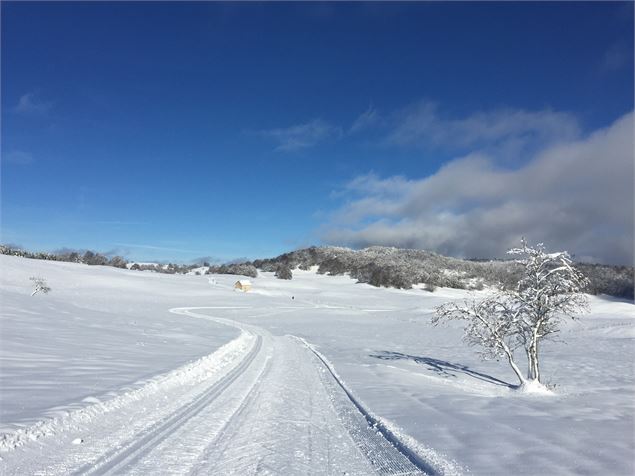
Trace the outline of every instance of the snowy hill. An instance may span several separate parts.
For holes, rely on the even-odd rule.
[[[518,280],[520,269],[514,261],[486,260],[475,261],[453,258],[422,250],[375,246],[360,250],[353,250],[348,248],[324,246],[302,249],[283,254],[275,258],[254,261],[253,265],[265,271],[275,271],[281,266],[292,268],[308,269],[313,266],[318,266],[318,272],[333,275],[347,274],[360,282],[380,286],[409,289],[414,285],[425,283],[433,286],[450,287],[460,289],[481,289],[485,286],[514,286]],[[633,300],[634,278],[634,267],[577,263],[576,265],[590,280],[589,293],[594,294],[606,294]]]
[[[432,327],[430,317],[437,304],[466,297],[469,291],[440,287],[433,293],[415,289],[377,288],[346,276],[331,276],[294,268],[292,280],[278,280],[272,272],[261,272],[250,293],[234,292],[232,275],[197,276],[144,273],[108,267],[0,256],[1,337],[0,374],[2,432],[0,474],[66,474],[79,471],[118,474],[252,474],[265,467],[270,474],[396,474],[457,474],[496,475],[519,474],[634,474],[635,391],[635,317],[633,304],[611,298],[591,297],[591,314],[565,325],[559,337],[567,344],[547,343],[544,350],[543,372],[555,387],[555,396],[518,395],[508,384],[514,377],[503,363],[480,361],[474,349],[464,346],[458,326]],[[42,276],[53,290],[32,296],[31,276]],[[368,427],[369,417],[383,430],[379,434]]]

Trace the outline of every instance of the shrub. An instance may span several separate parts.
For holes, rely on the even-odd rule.
[[[290,280],[292,279],[292,272],[289,266],[283,264],[283,265],[278,266],[278,267],[275,272],[275,276],[279,279]]]

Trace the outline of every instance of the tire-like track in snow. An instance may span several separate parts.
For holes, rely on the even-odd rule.
[[[365,415],[358,411],[327,366],[311,348],[292,336],[273,336],[265,329],[202,314],[186,308],[172,311],[195,317],[211,319],[249,331],[261,337],[273,350],[271,359],[260,380],[219,435],[214,444],[209,446],[192,472],[196,474],[379,474],[387,475],[436,474],[430,466],[421,464],[400,451],[375,427],[369,425]]]
[[[207,319],[235,327],[251,338],[252,345],[219,375],[213,375],[182,392],[142,399],[102,417],[67,429],[61,434],[34,442],[3,456],[0,466],[0,474],[153,474],[310,474],[387,475],[426,474],[433,475],[442,473],[413,452],[393,434],[371,419],[342,383],[328,363],[311,346],[292,336],[274,336],[264,329],[202,312],[222,313],[233,308],[175,308],[171,312],[194,318]],[[76,434],[91,435],[80,445],[70,444]]]
[[[97,461],[78,469],[77,474],[125,474],[130,472],[142,457],[163,441],[170,437],[176,430],[208,407],[239,378],[252,363],[262,346],[262,339],[258,336],[253,348],[241,362],[218,382],[213,385],[200,396],[184,405],[165,420],[161,421],[144,431],[128,444],[105,455]]]

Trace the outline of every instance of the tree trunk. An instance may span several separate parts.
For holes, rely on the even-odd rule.
[[[529,367],[529,371],[527,377],[528,380],[537,380],[536,361],[536,356],[537,358],[535,343],[534,345],[533,341],[528,350]]]
[[[513,355],[509,348],[505,345],[504,344],[503,349],[507,357],[508,361],[514,372],[519,380],[521,386],[525,384],[526,381],[522,374],[522,373],[519,368],[515,362],[513,358]]]
[[[533,347],[531,344],[527,351],[528,357],[528,371],[527,378],[528,380],[532,380],[536,377],[534,375],[533,354]]]
[[[507,355],[509,363],[516,375],[519,380],[521,386],[525,383],[525,379],[522,374],[522,373],[513,360],[513,358],[509,355]]]
[[[535,378],[540,382],[541,375],[540,377],[539,357],[538,340],[536,340],[534,348],[535,355],[534,356],[534,368]]]
[[[529,371],[527,376],[528,380],[535,380],[540,381],[539,361],[538,352],[538,330],[539,329],[535,328],[532,333],[531,340],[530,344],[527,350],[528,361],[528,365]]]

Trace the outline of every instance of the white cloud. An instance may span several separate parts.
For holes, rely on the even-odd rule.
[[[481,131],[462,139],[467,143],[475,143],[474,137],[486,135],[494,140],[520,128],[521,118],[528,119],[538,127],[538,117],[549,118],[565,138],[551,141],[522,166],[514,169],[500,167],[495,159],[485,153],[473,153],[450,162],[431,176],[415,180],[398,177],[380,178],[374,175],[363,175],[352,180],[344,190],[346,201],[333,215],[323,230],[324,241],[356,247],[383,245],[429,249],[446,254],[467,257],[500,257],[523,236],[533,242],[542,242],[554,248],[566,249],[580,257],[603,262],[628,264],[633,262],[633,113],[627,114],[608,127],[580,139],[572,122],[555,113],[542,114],[522,113],[510,124],[501,124],[496,115],[487,117],[484,127],[474,125],[472,120],[456,121],[450,130]],[[446,132],[439,132],[444,141]]]
[[[371,105],[368,109],[358,116],[350,127],[349,132],[351,134],[363,131],[373,127],[379,124],[381,120],[380,116],[376,109]]]
[[[133,221],[113,220],[98,220],[93,223],[100,225],[115,226],[134,226],[147,225],[149,222],[137,221]]]
[[[615,43],[605,53],[602,59],[601,68],[605,71],[616,71],[628,66],[630,61],[632,67],[632,51],[631,54],[623,43]]]
[[[170,251],[182,253],[200,252],[195,250],[182,249],[169,247],[158,246],[147,244],[142,244],[120,243],[115,243],[116,246],[120,246],[132,248],[137,249],[141,249],[161,251]]]
[[[8,154],[3,154],[2,158],[2,162],[9,164],[22,165],[28,165],[33,162],[33,158],[31,154],[23,151],[16,150],[6,153]]]
[[[577,120],[570,114],[549,110],[533,111],[502,109],[489,112],[478,112],[464,118],[449,118],[441,115],[436,104],[428,101],[422,101],[395,114],[390,132],[385,140],[389,144],[403,146],[417,146],[455,151],[486,151],[503,157],[520,153],[530,146],[540,147],[557,142],[577,138],[580,132]]]
[[[342,134],[341,128],[332,125],[320,119],[315,119],[307,123],[292,126],[284,128],[279,128],[261,131],[261,135],[274,139],[278,144],[275,150],[286,151],[293,151],[312,147],[328,139],[340,137]]]
[[[26,93],[20,97],[17,104],[14,108],[14,112],[22,115],[41,116],[46,114],[52,108],[52,103],[48,102],[40,101],[35,93]]]

